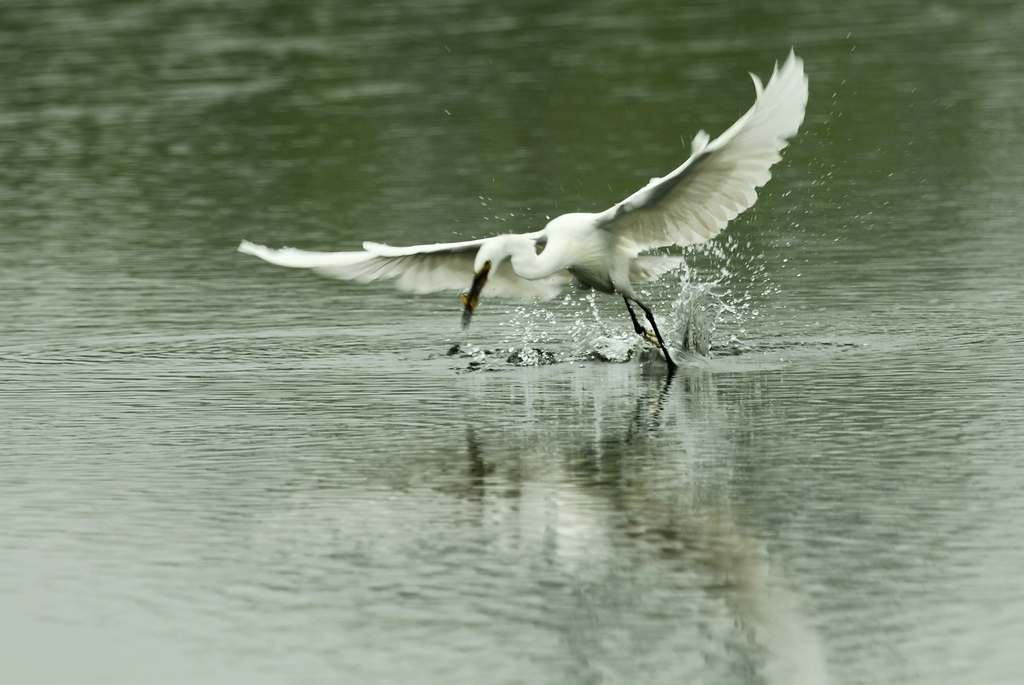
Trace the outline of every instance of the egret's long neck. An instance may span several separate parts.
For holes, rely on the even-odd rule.
[[[520,236],[512,236],[507,247],[513,269],[520,277],[530,280],[545,278],[565,268],[558,256],[554,251],[545,250],[537,254],[535,243],[528,238]]]

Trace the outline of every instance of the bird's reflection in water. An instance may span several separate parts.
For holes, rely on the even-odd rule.
[[[485,461],[481,453],[480,444],[473,429],[469,428],[467,432],[467,457],[468,461],[467,472],[467,492],[476,497],[483,497],[485,493],[486,480],[495,470],[494,466]]]
[[[565,607],[564,638],[583,663],[601,660],[608,630],[636,623],[633,642],[646,640],[644,623],[699,634],[703,661],[711,670],[746,671],[761,683],[827,683],[826,663],[819,636],[801,609],[800,597],[788,587],[781,561],[751,527],[738,522],[731,467],[718,461],[727,411],[716,395],[713,374],[683,372],[661,378],[639,378],[624,402],[622,393],[572,383],[550,394],[542,392],[523,404],[540,419],[503,430],[500,420],[467,432],[464,484],[456,489],[481,504],[481,524],[490,528],[497,546],[521,558],[536,556],[578,586],[575,596],[587,606]],[[641,606],[662,618],[638,621]],[[671,598],[653,600],[672,588]],[[651,634],[651,645],[667,638]]]

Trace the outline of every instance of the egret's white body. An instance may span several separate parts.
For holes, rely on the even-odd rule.
[[[400,289],[423,294],[443,290],[465,290],[472,280],[469,294],[462,297],[465,304],[463,323],[467,324],[483,284],[488,283],[493,294],[524,298],[551,298],[572,279],[582,286],[624,296],[637,332],[660,345],[671,368],[673,364],[649,309],[637,299],[631,283],[651,281],[682,261],[677,257],[641,255],[656,248],[696,244],[714,238],[734,217],[755,203],[758,189],[771,178],[770,167],[781,158],[781,151],[802,123],[808,96],[808,83],[801,60],[792,53],[781,67],[777,66],[766,87],[753,75],[756,103],[737,121],[713,142],[703,130],[694,137],[690,157],[668,175],[655,179],[623,201],[600,213],[570,213],[553,218],[542,230],[533,233],[501,235],[477,240],[405,247],[363,242],[363,251],[325,253],[286,248],[275,250],[243,240],[238,250],[281,266],[308,268],[329,277],[365,282],[392,278]],[[654,329],[654,335],[641,329],[629,303],[640,305]]]

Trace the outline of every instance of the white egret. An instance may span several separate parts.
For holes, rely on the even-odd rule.
[[[468,325],[485,283],[497,295],[548,299],[570,280],[583,287],[622,296],[636,332],[660,348],[670,369],[676,368],[649,307],[638,299],[632,283],[651,281],[680,262],[681,257],[640,255],[646,251],[669,246],[687,246],[714,238],[731,220],[756,202],[756,190],[771,178],[770,167],[781,158],[781,151],[802,123],[808,96],[808,83],[801,60],[791,51],[781,68],[777,65],[766,87],[753,73],[756,102],[740,119],[713,141],[703,130],[694,135],[690,158],[666,176],[652,179],[645,187],[601,213],[568,213],[552,219],[542,230],[533,233],[501,235],[477,240],[403,247],[364,241],[362,251],[325,253],[286,248],[275,250],[243,240],[238,250],[281,266],[307,268],[329,277],[364,282],[392,279],[400,289],[420,293],[470,288],[463,296],[463,328]],[[650,332],[639,323],[631,304],[639,305],[651,327]]]

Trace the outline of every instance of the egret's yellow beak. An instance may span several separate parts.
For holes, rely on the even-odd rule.
[[[488,260],[475,276],[471,288],[469,292],[461,295],[461,300],[464,306],[462,321],[462,328],[465,329],[469,325],[474,309],[478,302],[479,295],[487,281],[489,272],[491,268],[491,264]]]

